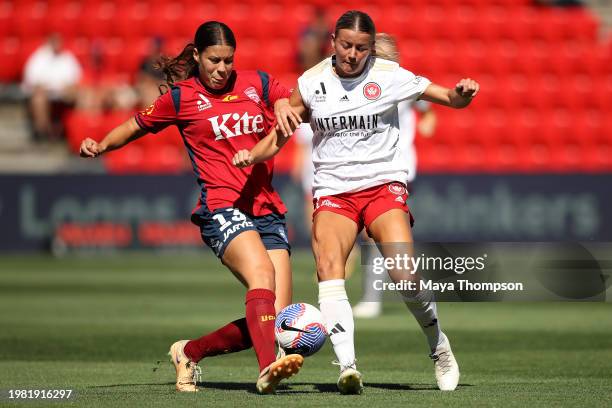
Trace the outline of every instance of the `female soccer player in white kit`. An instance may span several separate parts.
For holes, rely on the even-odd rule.
[[[345,263],[359,231],[364,227],[377,244],[412,243],[411,216],[407,207],[405,182],[408,176],[405,154],[400,147],[397,103],[421,99],[455,108],[466,107],[479,90],[479,84],[470,79],[461,79],[453,90],[437,85],[400,67],[397,63],[374,57],[375,31],[374,23],[366,13],[348,10],[337,21],[332,43],[335,54],[304,73],[298,80],[298,86],[291,95],[290,103],[305,119],[309,118],[314,133],[312,158],[315,169],[313,188],[315,205],[313,220],[312,244],[319,282],[319,302],[340,367],[338,390],[344,394],[359,394],[362,390],[362,375],[356,368],[353,315],[344,286]],[[455,390],[459,379],[459,369],[446,336],[441,332],[435,304],[429,291],[420,291],[406,302],[426,336],[430,347],[438,386],[442,390]],[[273,131],[252,149],[238,151],[232,162],[239,168],[267,160],[278,152],[297,123],[290,124],[288,120],[281,120],[283,136]]]

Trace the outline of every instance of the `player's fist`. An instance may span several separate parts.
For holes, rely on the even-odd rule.
[[[99,144],[94,140],[90,138],[85,138],[82,142],[80,146],[80,156],[90,158],[96,157],[102,153],[102,150]]]
[[[460,80],[456,85],[455,91],[462,97],[467,98],[471,98],[475,97],[479,90],[479,84],[475,81],[469,78],[465,78]]]
[[[234,156],[232,160],[232,164],[238,168],[242,168],[247,167],[253,164],[253,159],[249,150],[239,150]]]

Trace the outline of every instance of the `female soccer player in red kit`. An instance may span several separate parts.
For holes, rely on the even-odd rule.
[[[301,355],[287,355],[276,361],[274,327],[276,312],[291,302],[291,272],[289,260],[289,246],[284,216],[286,208],[271,185],[273,162],[269,161],[247,169],[236,169],[230,161],[237,150],[251,148],[270,131],[274,123],[273,105],[290,117],[293,113],[287,102],[289,91],[264,72],[234,71],[233,64],[236,42],[232,31],[223,23],[211,21],[203,24],[197,30],[193,44],[189,44],[177,58],[163,60],[162,67],[172,88],[149,107],[113,130],[100,143],[88,138],[81,143],[81,156],[95,157],[118,148],[148,133],[156,133],[170,125],[176,125],[180,131],[201,189],[199,202],[192,215],[191,220],[200,227],[203,240],[246,287],[246,316],[198,339],[178,341],[171,346],[170,353],[177,375],[177,391],[197,391],[198,361],[205,357],[243,350],[253,346],[259,363],[260,373],[256,386],[259,393],[273,393],[279,381],[296,373],[304,362]]]
[[[363,376],[357,371],[354,344],[354,325],[351,307],[344,286],[345,264],[358,233],[363,227],[379,246],[385,257],[392,258],[397,247],[405,254],[410,255],[412,239],[411,224],[412,218],[406,203],[406,182],[408,178],[408,167],[400,138],[397,104],[403,101],[411,102],[420,99],[455,108],[466,107],[479,90],[479,84],[468,78],[460,80],[453,89],[437,85],[402,68],[396,62],[374,57],[375,25],[366,13],[349,10],[338,19],[332,41],[334,55],[302,74],[289,101],[310,123],[314,133],[312,156],[314,167],[313,193],[315,204],[313,219],[312,244],[319,281],[319,303],[340,367],[340,374],[337,384],[340,392],[348,394],[361,393]],[[451,349],[449,339],[441,330],[436,305],[430,290],[417,290],[403,295],[407,305],[426,336],[434,365],[437,384],[441,390],[455,390],[459,380],[459,368]],[[251,150],[237,152],[233,163],[242,168],[268,159],[278,152],[287,139],[274,131]],[[284,137],[292,131],[283,128]],[[390,270],[394,279],[398,270]],[[288,121],[280,120],[282,124],[288,127]]]

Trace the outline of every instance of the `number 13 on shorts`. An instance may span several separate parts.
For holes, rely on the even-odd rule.
[[[229,208],[224,211],[232,213],[230,220],[227,220],[225,215],[217,213],[212,216],[212,218],[219,222],[220,226],[219,231],[223,232],[234,223],[246,221],[246,216],[238,209],[233,208]],[[227,214],[228,218],[231,214]]]

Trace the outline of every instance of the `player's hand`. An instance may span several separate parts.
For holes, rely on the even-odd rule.
[[[234,156],[232,160],[232,164],[238,168],[242,168],[247,167],[253,164],[253,159],[249,150],[239,150]]]
[[[302,120],[300,116],[289,103],[289,100],[285,98],[276,101],[274,105],[275,114],[276,118],[276,131],[280,130],[285,137],[292,135],[294,129],[298,127]]]
[[[94,140],[90,138],[85,138],[82,142],[80,146],[80,157],[93,158],[99,156],[102,152],[101,146]]]
[[[462,79],[456,84],[455,90],[459,96],[466,98],[471,98],[475,97],[478,92],[480,87],[478,83],[470,78]]]

